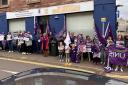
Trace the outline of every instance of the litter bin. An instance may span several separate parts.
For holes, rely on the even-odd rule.
[[[50,44],[52,44],[49,46],[51,46],[50,50],[51,48],[50,55],[53,56],[57,56],[58,54],[58,44],[56,40],[52,40]]]

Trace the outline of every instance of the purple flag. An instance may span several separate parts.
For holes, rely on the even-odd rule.
[[[97,37],[99,40],[101,44],[107,44],[107,40],[102,36],[102,34],[96,24],[95,25],[95,30]]]
[[[34,34],[36,35],[37,34],[37,30],[39,26],[38,25],[37,17],[35,15],[34,18]]]
[[[46,32],[46,33],[50,33],[49,23],[47,19],[47,21]]]
[[[111,26],[109,25],[108,29],[106,29],[105,35],[105,39],[108,39],[108,37],[111,37],[113,41],[115,41],[114,36],[112,32]]]
[[[108,52],[109,63],[116,65],[127,66],[128,64],[128,48],[124,48],[116,47],[114,45],[109,47],[108,46],[108,50],[107,54]]]
[[[65,16],[64,18],[64,25],[62,29],[56,36],[57,40],[58,39],[62,36],[63,36],[64,33],[67,32],[66,21]]]

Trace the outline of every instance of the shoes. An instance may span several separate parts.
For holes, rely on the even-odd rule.
[[[11,53],[12,52],[13,53],[15,51],[10,51],[7,53]]]
[[[115,71],[118,71],[118,68],[116,68]]]
[[[67,64],[70,66],[73,64],[69,63]]]
[[[121,67],[120,71],[123,72],[123,69]]]
[[[26,55],[26,53],[24,52],[21,53],[24,55]]]

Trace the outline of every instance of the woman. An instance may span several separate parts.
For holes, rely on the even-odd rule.
[[[116,46],[122,48],[124,48],[124,42],[123,35],[119,34],[117,37]],[[115,71],[121,70],[119,71],[123,72],[123,67],[119,65],[116,65]]]
[[[65,48],[65,58],[66,64],[64,65],[71,65],[70,60],[70,49],[71,49],[69,45],[66,45]]]
[[[64,45],[62,41],[60,41],[58,45],[59,57],[60,62],[63,62],[64,60]]]
[[[42,50],[43,52],[45,57],[49,56],[48,55],[49,42],[49,39],[47,34],[45,32],[41,38],[42,44]]]
[[[86,47],[85,43],[81,41],[79,45],[78,46],[78,56],[81,60],[81,61],[85,60],[83,58],[86,51]]]
[[[79,60],[77,54],[77,46],[75,44],[71,44],[71,49],[70,53],[71,61],[74,63],[79,63]]]
[[[97,64],[101,62],[100,54],[101,55],[100,49],[98,45],[95,41],[94,39],[93,42],[92,46],[93,58],[93,63]]]
[[[27,48],[27,54],[31,54],[32,52],[32,36],[30,32],[26,33],[26,36],[24,36],[28,39],[26,40],[25,41]]]
[[[124,47],[124,41],[123,34],[122,36],[121,34],[117,36],[116,46],[120,47]]]
[[[93,55],[91,49],[92,44],[92,40],[91,40],[90,36],[86,36],[86,55],[89,59],[89,61],[92,61],[93,59]]]
[[[7,41],[9,49],[9,52],[13,52],[13,46],[12,41],[13,37],[11,33],[9,32],[8,31],[7,37]]]
[[[23,40],[24,36],[21,32],[18,36],[18,42],[17,47],[19,52],[22,52],[21,45],[25,42]]]

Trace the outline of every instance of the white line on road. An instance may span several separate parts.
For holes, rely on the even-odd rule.
[[[11,71],[7,70],[1,70],[1,71],[12,74],[16,74],[20,72]]]

